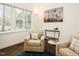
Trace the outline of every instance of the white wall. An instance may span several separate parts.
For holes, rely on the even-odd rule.
[[[42,25],[40,22],[40,26],[44,25],[45,26],[41,28],[41,30],[46,29],[52,29],[56,27],[58,27],[60,31],[60,40],[66,40],[64,39],[69,40],[69,37],[71,33],[79,33],[79,4],[61,4],[55,3],[53,4],[41,4],[43,8],[44,6],[44,10],[46,10],[59,7],[64,7],[64,13],[63,11],[64,15],[63,22],[58,22],[60,23],[56,22],[48,23],[44,23],[43,17],[42,19],[39,20],[43,23]],[[41,11],[40,10],[40,12],[41,12]]]
[[[0,33],[0,49],[3,48],[16,44],[23,42],[25,38],[26,34],[26,32],[24,31],[20,31],[22,32],[16,32],[4,33]]]

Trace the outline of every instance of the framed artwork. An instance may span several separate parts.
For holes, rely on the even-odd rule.
[[[63,22],[63,7],[57,7],[59,8],[49,9],[51,10],[46,10],[44,13],[44,22]]]

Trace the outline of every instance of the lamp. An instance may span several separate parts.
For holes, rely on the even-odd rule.
[[[42,7],[36,7],[33,9],[36,16],[43,17],[44,13],[43,15],[44,8]]]
[[[34,11],[36,15],[38,15],[39,9],[37,8],[35,8]]]

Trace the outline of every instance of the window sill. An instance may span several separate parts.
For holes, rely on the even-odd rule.
[[[0,34],[4,34],[9,33],[21,32],[26,31],[26,29],[22,30],[16,30],[8,31],[0,32]]]

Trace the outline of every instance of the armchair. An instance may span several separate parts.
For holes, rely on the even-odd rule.
[[[76,53],[74,49],[75,49],[76,45],[73,47],[74,49],[71,49],[70,46],[72,44],[72,37],[74,37],[76,39],[79,40],[79,34],[72,34],[70,38],[70,41],[65,41],[65,42],[60,43],[57,45],[57,49],[58,49],[58,55],[60,55],[60,56],[79,56],[79,54],[77,52]],[[78,41],[77,42],[78,42]],[[76,44],[76,43],[75,43]]]
[[[40,38],[36,39],[33,39],[31,35],[30,37],[29,34],[24,41],[24,51],[28,51],[39,52],[43,52],[44,50],[44,36],[41,35]],[[38,35],[38,37],[39,37],[39,36]]]

